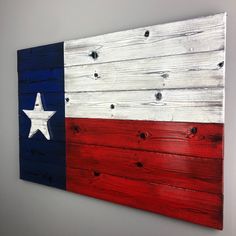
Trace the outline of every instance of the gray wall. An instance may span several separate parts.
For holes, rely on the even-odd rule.
[[[49,235],[64,236],[118,236],[122,235],[149,236],[155,235],[166,236],[178,235],[185,236],[207,236],[211,235],[230,236],[236,235],[236,149],[236,113],[235,109],[236,97],[236,45],[236,0],[230,0],[93,0],[0,0],[0,236],[7,236],[45,236]],[[217,231],[151,213],[117,205],[102,201],[19,180],[18,152],[17,93],[16,50],[75,38],[79,38],[150,25],[202,16],[216,13],[228,11],[226,82],[226,98],[225,163],[225,198],[224,231]]]

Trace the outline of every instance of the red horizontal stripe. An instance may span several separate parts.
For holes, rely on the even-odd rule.
[[[222,167],[223,125],[217,124],[184,123],[122,120],[92,119],[81,119],[66,118],[66,158],[67,190],[118,203],[162,214],[215,228],[221,229],[223,209],[222,202]]]
[[[71,142],[116,147],[141,150],[184,155],[209,158],[223,158],[223,124],[192,123],[174,122],[165,122],[129,120],[94,119],[80,118],[66,118],[66,122],[67,142]]]
[[[222,193],[222,159],[199,158],[186,156],[159,153],[155,152],[150,152],[107,147],[81,144],[77,144],[67,143],[67,167],[74,168],[78,168],[97,171],[101,173],[105,173],[109,174],[142,181],[166,184],[169,185],[189,189],[214,193]]]
[[[176,188],[167,185],[153,184],[141,181],[127,179],[115,176],[104,174],[99,175],[92,171],[79,169],[67,168],[67,190],[77,193],[129,206],[162,214],[168,216],[219,229],[222,229],[222,197],[219,195]]]

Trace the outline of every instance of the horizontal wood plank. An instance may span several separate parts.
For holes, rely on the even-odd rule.
[[[53,68],[55,69],[34,70],[30,70],[18,72],[19,84],[19,94],[35,93],[42,92],[40,93],[49,92],[53,92],[64,93],[64,69],[62,68]]]
[[[20,177],[21,179],[45,185],[62,189],[65,189],[66,183],[66,169],[65,165],[57,165],[54,163],[44,163],[40,161],[32,160],[20,159]]]
[[[65,41],[64,44],[65,66],[69,66],[100,63],[127,60],[132,60],[142,58],[181,54],[220,50],[224,49],[225,43],[225,14],[218,14],[211,16],[177,22],[152,26],[114,33],[93,37],[75,40]]]
[[[149,151],[155,151],[165,153],[184,155],[208,158],[223,158],[223,124],[218,124],[192,123],[171,122],[137,121],[129,120],[92,119],[83,118],[79,119],[71,118],[66,118],[66,143],[79,143],[106,146]]]
[[[73,93],[65,93],[66,102],[65,105],[65,117],[92,118],[116,119],[143,120],[165,121],[186,122],[220,123],[224,123],[224,111],[223,106],[224,92],[223,88],[210,88],[206,89],[183,89],[132,91],[95,92]]]
[[[67,175],[66,186],[67,190],[77,193],[125,205],[150,211],[196,223],[215,228],[222,229],[222,216],[223,212],[222,207],[222,195],[213,194],[177,188],[166,185],[149,183],[142,181],[133,180],[110,175],[101,173],[99,174],[93,171],[80,169],[67,168]]]
[[[98,173],[102,173],[153,183],[159,183],[189,189],[222,194],[222,159],[198,158],[193,157],[169,154],[154,152],[150,152],[118,148],[90,145],[70,143],[67,143],[66,152],[66,164],[67,168],[78,168],[96,171]]]
[[[26,71],[46,69],[53,68],[51,69],[63,67],[64,63],[64,57],[63,55],[64,43],[62,42],[58,43],[57,43],[41,46],[26,49],[18,50],[17,52],[18,60],[18,72],[22,71]]]
[[[53,165],[61,166],[65,166],[66,165],[65,150],[65,144],[66,143],[53,140],[46,140],[44,136],[39,131],[39,134],[36,134],[33,138],[29,139],[28,137],[22,138],[21,136],[20,141],[20,159],[23,160],[35,161],[37,166],[37,163],[45,163]]]
[[[196,88],[219,87],[224,87],[223,68],[218,65],[224,60],[224,51],[215,51],[213,52],[200,53],[154,58],[150,58],[135,60],[116,62],[97,64],[92,64],[79,66],[65,67],[65,92],[71,92],[96,91],[137,90],[175,88]]]

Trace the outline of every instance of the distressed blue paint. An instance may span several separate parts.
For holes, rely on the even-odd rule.
[[[56,68],[54,69],[47,69],[39,70],[25,71],[19,72],[19,77],[20,93],[37,93],[39,87],[42,92],[65,92],[62,89],[61,82],[63,78],[63,74],[61,72],[61,68]]]
[[[65,157],[62,148],[58,148],[58,141],[49,140],[49,141],[45,143],[46,142],[42,141],[43,137],[40,133],[38,135],[39,139],[35,138],[34,139],[34,140],[29,141],[28,138],[21,138],[21,147],[20,151],[21,159],[23,160],[27,160],[45,163],[47,163],[64,166],[65,165],[64,161]],[[64,143],[61,143],[61,147],[63,147]],[[42,144],[44,145],[44,149],[42,149]]]
[[[26,160],[20,159],[20,177],[21,179],[30,181],[45,185],[62,189],[65,189],[65,178],[64,171],[65,167],[60,165],[56,165],[55,163],[51,164],[52,163],[44,163],[33,160]]]
[[[63,43],[59,43],[30,49],[26,49],[18,51],[18,64],[19,86],[19,121],[20,143],[20,177],[23,179],[63,189],[67,188],[66,187],[65,150],[65,115],[64,92],[64,72],[63,49]],[[28,138],[29,130],[30,132],[31,121],[22,110],[33,110],[36,97],[38,91],[41,95],[44,110],[53,111],[57,111],[50,119],[48,123],[51,140],[47,140],[39,130],[32,138]]]
[[[63,66],[64,62],[63,51],[63,43],[57,43],[53,44],[25,49],[20,50],[17,52],[18,60],[18,72],[28,70],[35,70],[55,68],[59,67],[59,68]]]

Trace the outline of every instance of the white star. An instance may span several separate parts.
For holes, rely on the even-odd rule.
[[[37,96],[35,102],[34,109],[32,110],[23,110],[23,112],[27,115],[30,120],[31,118],[31,126],[28,138],[32,138],[32,137],[37,131],[41,131],[47,140],[50,140],[50,135],[48,129],[48,125],[47,123],[50,118],[57,112],[55,111],[45,111],[42,104],[41,95],[40,93],[37,93]]]

